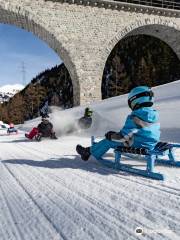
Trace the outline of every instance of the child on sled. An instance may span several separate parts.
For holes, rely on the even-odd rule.
[[[32,139],[38,135],[42,137],[50,137],[52,139],[57,139],[57,138],[53,129],[53,125],[48,119],[48,118],[43,117],[41,123],[36,127],[31,130],[29,134],[27,132],[25,135],[28,139]]]
[[[81,129],[87,129],[91,127],[92,123],[92,116],[93,112],[89,107],[85,108],[84,115],[85,116],[81,117],[78,121],[78,124]]]
[[[76,148],[77,153],[81,156],[82,160],[87,161],[91,155],[97,159],[101,158],[110,148],[115,148],[119,146],[129,146],[133,147],[142,148],[153,149],[159,140],[160,138],[160,130],[159,115],[157,111],[152,108],[154,100],[154,95],[152,91],[149,87],[145,86],[140,86],[133,88],[130,92],[128,96],[128,104],[132,111],[130,115],[128,115],[123,128],[118,132],[110,131],[105,134],[105,138],[99,142],[89,147],[84,147],[80,145],[77,145]]]
[[[18,131],[15,127],[13,123],[11,123],[10,122],[9,127],[7,130],[7,134],[15,133],[18,134]]]

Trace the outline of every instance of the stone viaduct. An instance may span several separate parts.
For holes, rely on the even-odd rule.
[[[93,0],[4,0],[0,0],[0,23],[11,24],[19,27],[31,32],[47,43],[60,57],[65,64],[71,76],[74,94],[74,101],[75,105],[89,103],[95,100],[101,100],[101,85],[103,72],[107,58],[117,43],[123,38],[130,35],[145,34],[159,38],[168,44],[180,59],[180,11],[144,6],[113,1]]]

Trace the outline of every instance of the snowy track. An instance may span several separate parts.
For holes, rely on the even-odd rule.
[[[0,240],[10,240],[56,240],[60,239],[69,240],[90,240],[94,239],[101,240],[146,239],[156,239],[160,240],[169,239],[178,240],[180,235],[180,169],[163,167],[157,167],[157,170],[161,170],[167,175],[167,179],[164,183],[160,181],[151,180],[121,172],[114,171],[101,166],[95,161],[86,163],[81,161],[75,152],[75,148],[76,142],[89,145],[89,139],[72,136],[60,138],[56,141],[45,140],[41,142],[27,142],[22,135],[16,136],[6,136],[0,137],[0,219]],[[134,232],[137,227],[141,227],[144,231],[144,235],[138,235]]]

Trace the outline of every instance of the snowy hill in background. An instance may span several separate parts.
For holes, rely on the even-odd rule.
[[[24,88],[24,86],[20,84],[14,84],[12,85],[5,85],[0,87],[0,103],[2,103],[8,101],[9,101],[10,98],[13,97],[13,96]]]
[[[83,132],[77,132],[67,136],[63,135],[69,127],[73,126],[78,118],[83,115],[84,107],[77,107],[61,111],[57,108],[53,108],[50,117],[59,138],[55,140],[44,139],[40,142],[30,141],[24,137],[24,131],[17,135],[0,135],[0,210],[0,240],[10,239],[17,240],[21,239],[52,240],[102,240],[139,240],[143,239],[150,240],[179,240],[180,230],[180,168],[170,167],[159,165],[155,166],[155,170],[162,173],[167,177],[164,182],[145,178],[124,172],[112,170],[101,165],[95,160],[84,162],[80,159],[75,150],[77,144],[90,146],[90,135],[103,136],[107,130],[119,130],[123,125],[126,117],[130,110],[127,106],[127,94],[95,103],[90,106],[94,111],[92,128]],[[180,142],[180,80],[169,84],[153,88],[156,100],[154,107],[159,110],[162,133],[161,140],[165,141]],[[18,126],[21,130],[28,131],[40,122],[40,117]],[[130,165],[144,167],[146,163],[140,159],[135,159],[130,162]],[[176,157],[180,160],[180,150],[176,148],[175,153]],[[143,235],[137,234],[136,228],[142,228]],[[129,163],[126,157],[121,157],[124,163]]]

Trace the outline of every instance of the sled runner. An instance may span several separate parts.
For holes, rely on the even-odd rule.
[[[56,139],[58,138],[54,135],[56,134],[50,134],[45,136],[42,134],[41,133],[37,133],[34,138],[35,138],[36,141],[41,141],[43,137],[44,138]]]
[[[146,177],[158,180],[164,180],[165,178],[164,174],[160,173],[154,171],[155,163],[160,164],[178,167],[180,167],[180,161],[175,160],[174,148],[180,148],[180,144],[167,143],[163,142],[158,142],[154,149],[150,150],[143,148],[126,147],[122,146],[117,147],[114,151],[115,154],[114,161],[103,159],[104,158],[97,159],[100,163],[110,168],[123,171],[132,173]],[[129,165],[122,163],[121,159],[121,155],[125,155],[125,157],[127,153],[129,158],[130,156],[132,159],[134,155],[142,155],[146,161],[146,169],[142,170],[142,169],[135,168]],[[93,136],[92,135],[91,140],[92,145],[95,144],[95,137]],[[168,157],[168,159],[162,159],[163,156]]]

